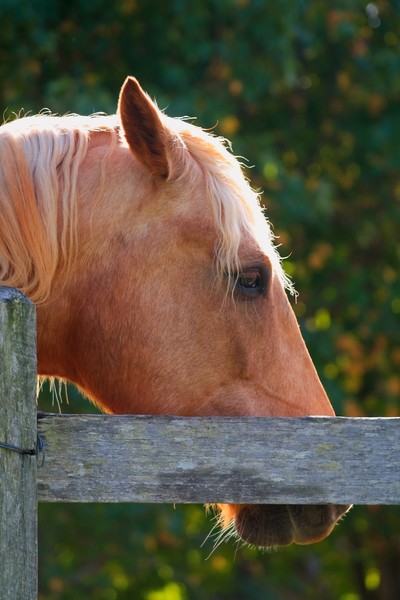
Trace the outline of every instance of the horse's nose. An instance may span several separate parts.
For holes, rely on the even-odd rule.
[[[349,505],[244,505],[240,507],[234,518],[234,522],[237,533],[246,542],[257,546],[268,547],[287,545],[294,543],[303,545],[320,541],[329,535],[337,522],[349,509]]]

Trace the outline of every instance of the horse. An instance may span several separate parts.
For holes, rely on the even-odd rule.
[[[121,88],[116,116],[43,115],[20,117],[0,127],[0,285],[17,287],[37,305],[37,351],[39,376],[62,378],[75,384],[89,399],[109,414],[170,414],[184,416],[278,416],[335,415],[305,345],[286,291],[293,292],[292,284],[284,272],[271,229],[261,205],[229,143],[183,119],[168,117],[142,89],[135,77],[128,77]],[[219,504],[221,527],[234,529],[242,540],[259,547],[311,543],[327,537],[349,506],[290,506]]]

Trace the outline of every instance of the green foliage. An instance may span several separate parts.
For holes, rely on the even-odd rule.
[[[23,108],[34,113],[46,106],[56,112],[114,111],[119,88],[126,75],[132,73],[171,115],[195,114],[199,123],[233,139],[235,153],[246,156],[254,167],[249,173],[255,186],[263,189],[265,203],[300,296],[294,307],[312,355],[337,412],[349,415],[399,415],[400,373],[400,284],[399,280],[400,158],[398,143],[400,136],[400,1],[379,0],[368,4],[359,0],[282,0],[273,3],[262,0],[137,0],[93,1],[3,0],[0,5],[0,103],[8,115]],[[354,509],[332,536],[319,545],[266,554],[222,544],[207,560],[213,542],[200,546],[209,527],[200,507],[110,506],[50,506],[40,507],[41,600],[140,598],[147,600],[230,599],[390,600],[400,597],[400,510],[374,507]],[[70,410],[76,410],[73,391]]]
[[[335,591],[341,586],[345,589],[352,589],[346,581],[351,575],[351,567],[346,561],[343,539],[338,530],[330,540],[322,543],[329,557],[326,563],[309,547],[300,552],[294,547],[275,553],[262,554],[249,548],[221,547],[210,555],[213,545],[211,541],[201,546],[211,526],[207,521],[203,508],[199,506],[118,505],[53,505],[40,507],[42,552],[40,576],[43,591],[41,597],[47,600],[93,598],[102,600],[142,598],[148,600],[196,600],[211,599],[229,600],[301,598],[336,600]],[[79,533],[75,530],[74,523],[79,524]]]

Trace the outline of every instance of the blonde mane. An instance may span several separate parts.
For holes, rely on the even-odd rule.
[[[61,117],[42,115],[21,118],[0,127],[0,281],[4,285],[17,287],[37,303],[48,299],[56,270],[68,271],[72,265],[76,250],[77,214],[77,183],[80,167],[86,155],[91,131],[103,130],[115,133],[115,122],[108,117],[99,116],[83,117],[72,115]]]
[[[69,272],[77,250],[76,236],[78,221],[77,198],[77,184],[80,167],[86,155],[91,133],[97,131],[110,132],[114,143],[118,141],[119,118],[102,116],[82,117],[74,115],[59,117],[41,114],[33,117],[24,117],[2,126],[0,132],[0,279],[3,285],[18,287],[35,302],[42,302],[49,297],[55,271]],[[166,125],[180,136],[193,159],[201,165],[206,177],[207,196],[211,205],[220,235],[219,246],[216,251],[217,272],[237,273],[240,268],[238,255],[240,242],[245,231],[253,237],[262,252],[269,256],[285,287],[292,291],[292,287],[281,266],[278,254],[273,245],[273,235],[260,207],[258,194],[252,190],[242,171],[241,165],[227,148],[227,142],[182,120],[162,116]]]

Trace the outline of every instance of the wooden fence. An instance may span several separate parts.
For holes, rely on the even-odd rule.
[[[9,288],[0,288],[0,442],[9,446],[0,448],[0,587],[2,600],[33,600],[37,598],[37,502],[169,502],[182,503],[213,502],[291,504],[346,503],[365,504],[400,504],[400,418],[324,418],[314,417],[297,419],[277,418],[196,418],[127,416],[36,414],[35,308],[21,293]],[[40,450],[37,433],[45,443],[45,461]]]

